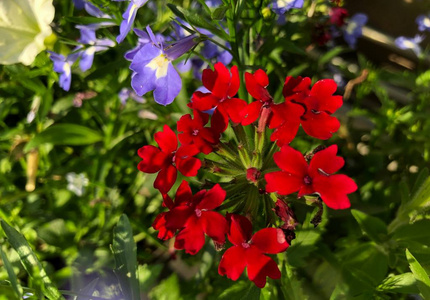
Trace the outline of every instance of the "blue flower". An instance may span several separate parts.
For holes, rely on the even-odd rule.
[[[419,32],[420,31],[430,31],[430,16],[428,15],[421,15],[417,17],[416,22],[418,25]]]
[[[116,39],[118,43],[121,43],[125,38],[130,31],[135,19],[137,12],[137,10],[145,4],[148,0],[131,0],[130,3],[125,12],[122,16],[123,20],[120,25],[120,33],[117,37]]]
[[[59,80],[59,84],[62,89],[66,91],[69,91],[71,83],[71,67],[80,55],[80,52],[74,52],[66,57],[51,51],[47,51],[50,53],[50,58],[54,64],[53,69],[56,72],[60,74]]]
[[[217,7],[221,5],[222,5],[222,0],[206,0],[205,2],[208,7]]]
[[[145,45],[134,55],[130,68],[133,71],[131,84],[137,95],[141,96],[150,91],[154,91],[154,101],[162,105],[169,105],[179,93],[182,86],[181,78],[176,70],[172,65],[172,61],[184,54],[194,47],[198,42],[196,36],[189,36],[165,47],[156,38],[149,26],[146,29],[152,42]]]
[[[272,6],[271,6],[273,10],[276,14],[285,14],[285,12],[291,9],[296,8],[298,9],[303,7],[304,3],[304,0],[273,0],[272,2]]]
[[[358,13],[356,14],[350,18],[347,24],[343,29],[344,39],[349,46],[350,48],[354,49],[356,45],[357,39],[362,36],[362,27],[366,24],[368,19],[367,15],[366,15],[362,13]]]
[[[95,34],[95,30],[91,27],[86,26],[82,25],[77,25],[76,28],[80,29],[81,36],[78,42],[89,46],[81,51],[80,67],[82,71],[86,71],[91,68],[93,61],[95,52],[103,51],[109,49],[107,48],[112,47],[116,44],[112,40],[106,39],[97,39]]]
[[[126,52],[124,56],[126,60],[132,61],[134,57],[135,54],[146,44],[151,42],[151,40],[149,36],[144,30],[134,29],[135,34],[138,36],[138,43],[136,47]],[[165,39],[164,36],[158,33],[156,35],[155,33],[156,40],[162,43],[166,40]]]
[[[127,100],[130,99],[130,98],[139,103],[145,103],[145,99],[137,95],[132,89],[128,88],[122,88],[120,92],[119,91],[118,96],[122,105],[125,105]]]
[[[413,38],[409,38],[402,36],[399,37],[395,39],[395,45],[399,48],[405,50],[409,49],[414,51],[418,57],[421,53],[421,48],[418,44],[422,42],[424,38],[423,36],[417,35]]]

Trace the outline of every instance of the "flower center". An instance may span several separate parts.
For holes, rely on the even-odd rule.
[[[250,247],[249,243],[242,243],[242,247],[246,249]]]
[[[197,217],[201,217],[202,211],[200,209],[196,208],[195,211]]]
[[[307,174],[304,178],[304,182],[307,186],[308,185],[312,184],[312,178],[308,175]]]
[[[191,133],[193,136],[197,136],[199,132],[199,130],[197,129],[192,130],[192,133]]]

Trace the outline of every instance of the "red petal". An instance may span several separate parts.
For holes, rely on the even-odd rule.
[[[218,272],[221,276],[225,275],[232,280],[236,281],[244,271],[246,264],[246,250],[241,246],[233,246],[226,250],[222,257],[218,268]]]
[[[245,126],[250,124],[256,121],[260,114],[261,109],[263,105],[264,104],[260,101],[254,101],[246,106],[243,111],[243,116],[242,125]]]
[[[216,184],[213,188],[206,192],[203,198],[200,203],[196,206],[199,209],[212,210],[220,206],[224,200],[226,196],[226,191],[222,189],[220,185]]]
[[[254,282],[257,287],[262,288],[265,286],[267,276],[273,279],[278,279],[282,276],[275,261],[269,257],[263,254],[260,250],[255,247],[251,246],[247,251],[247,271],[249,279]]]
[[[205,242],[205,238],[202,226],[196,216],[191,216],[188,220],[184,229],[180,231],[176,237],[174,247],[177,249],[185,249],[185,252],[189,254],[194,255],[202,248]]]
[[[338,148],[337,145],[331,145],[331,146],[323,150],[317,152],[313,157],[310,163],[309,168],[309,174],[313,177],[319,174],[318,168],[319,169],[328,174],[332,174],[336,172],[342,168],[344,164],[344,160],[341,156],[336,156]]]
[[[303,178],[307,173],[308,165],[302,153],[287,145],[284,145],[280,151],[274,154],[274,160],[278,167],[282,170],[286,172],[297,176]]]
[[[296,93],[301,92],[307,92],[311,83],[311,79],[308,77],[303,78],[299,76],[295,78],[291,76],[287,76],[285,81],[283,89],[283,93],[284,97],[290,96]]]
[[[265,101],[267,101],[271,99],[271,97],[266,88],[269,82],[268,79],[267,75],[263,70],[259,69],[253,74],[246,72],[245,74],[245,78],[246,88],[250,95],[254,98],[258,100]]]
[[[197,110],[193,110],[194,119],[195,125],[196,127],[200,128],[207,124],[209,120],[209,114],[205,113],[202,112]]]
[[[169,239],[173,237],[175,233],[175,230],[173,230],[167,229],[165,225],[166,223],[165,215],[168,213],[164,212],[157,216],[152,225],[152,226],[154,229],[159,231],[158,236],[159,239],[165,240]]]
[[[282,230],[277,228],[265,228],[255,233],[251,240],[251,244],[255,246],[264,253],[272,254],[276,254],[285,251],[289,245],[286,240],[284,234]]]
[[[166,227],[173,230],[178,230],[184,228],[186,224],[190,217],[194,215],[194,211],[192,207],[184,205],[183,205],[173,208],[166,216]]]
[[[309,112],[304,115],[304,119],[301,123],[304,130],[307,134],[313,137],[320,139],[327,139],[331,137],[333,133],[337,131],[340,127],[340,123],[337,118],[330,116],[324,112],[320,112],[316,114],[312,112]]]
[[[217,243],[225,244],[225,236],[228,230],[228,223],[224,216],[219,213],[211,211],[201,211],[201,223],[203,227],[204,232]]]
[[[220,107],[216,108],[212,116],[211,121],[211,128],[217,133],[222,133],[227,129],[229,122],[228,116],[227,112]]]
[[[192,192],[190,187],[187,181],[183,180],[178,189],[176,193],[175,200],[175,207],[184,203],[190,202],[192,197]]]
[[[160,190],[161,193],[167,193],[171,188],[175,182],[177,177],[177,172],[176,168],[172,165],[170,165],[165,168],[164,168],[159,172],[155,181],[154,182],[154,187],[159,190]]]
[[[258,84],[263,87],[267,87],[269,84],[269,79],[265,71],[261,69],[258,69],[253,75]]]
[[[163,129],[164,130],[159,132],[155,133],[154,137],[159,146],[163,152],[167,154],[176,151],[177,147],[178,147],[177,138],[174,132],[166,125],[164,125]]]
[[[230,227],[228,235],[228,240],[235,245],[242,245],[242,243],[246,243],[247,242],[251,239],[252,235],[252,224],[246,217],[234,214],[230,214]]]
[[[270,137],[271,141],[276,141],[277,146],[280,147],[287,145],[293,140],[297,133],[298,129],[300,125],[300,122],[284,122],[283,124],[274,131]]]
[[[303,177],[297,177],[293,175],[289,174],[285,172],[274,172],[265,174],[265,179],[267,183],[266,186],[266,192],[277,192],[281,195],[287,195],[292,193],[298,191],[303,184]]]
[[[349,177],[345,175],[341,174],[326,176],[322,175],[315,177],[312,184],[316,192],[320,194],[321,198],[327,206],[333,209],[345,209],[350,207],[350,203],[347,194],[351,193],[357,190],[357,186],[353,180]]]
[[[220,62],[219,62],[214,65],[215,72],[214,70],[212,73],[203,71],[203,75],[202,78],[203,84],[207,89],[211,91],[214,96],[220,99],[225,99],[230,85],[231,78],[229,70]],[[210,79],[207,81],[209,85],[205,82],[208,78],[208,74]]]
[[[200,133],[202,139],[203,139],[209,143],[212,144],[216,144],[219,142],[219,138],[217,139],[211,129],[212,128],[208,128],[204,127],[206,128],[202,128],[199,133]]]
[[[243,100],[238,98],[233,98],[226,100],[219,105],[223,106],[231,120],[235,123],[241,123],[243,119],[244,115],[244,110],[246,109],[247,105],[246,101]]]
[[[237,66],[233,66],[231,69],[231,78],[230,85],[228,89],[227,95],[230,97],[234,97],[237,93],[239,89],[240,85],[240,79],[238,70]]]
[[[335,112],[339,108],[342,106],[343,102],[342,96],[332,96],[337,89],[337,85],[334,80],[330,79],[323,79],[325,80],[320,80],[315,83],[311,90],[310,95],[318,99],[318,111],[325,111],[330,113],[330,114]]]
[[[171,209],[175,206],[173,202],[173,201],[168,194],[162,194],[163,200],[162,206]]]
[[[163,167],[165,163],[165,159],[167,158],[166,154],[162,153],[157,147],[150,145],[141,147],[138,151],[138,155],[143,159],[138,165],[138,169],[142,172],[149,173],[155,173],[159,171]]]
[[[201,166],[201,162],[198,158],[192,157],[187,157],[189,158],[181,159],[177,159],[176,163],[178,169],[183,175],[187,177],[191,177],[196,176]]]
[[[190,114],[185,114],[187,115],[183,115],[177,123],[177,131],[180,132],[189,132],[193,130],[193,121]]]
[[[205,111],[213,108],[218,104],[220,99],[210,93],[203,93],[199,91],[194,93],[193,92],[192,101],[188,106],[194,109],[201,111]]]

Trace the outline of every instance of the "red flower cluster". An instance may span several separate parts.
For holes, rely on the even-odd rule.
[[[224,201],[235,202],[236,194],[253,188],[257,198],[275,192],[282,196],[297,192],[299,197],[316,194],[332,209],[343,209],[351,206],[347,195],[358,189],[353,180],[345,175],[334,174],[343,166],[344,160],[336,155],[338,147],[334,145],[315,153],[311,159],[287,145],[293,140],[301,126],[308,135],[320,139],[329,139],[341,124],[332,114],[342,105],[342,97],[333,95],[337,87],[334,81],[329,79],[317,81],[311,88],[311,78],[287,77],[283,89],[283,102],[276,103],[268,91],[269,76],[262,70],[244,74],[247,92],[257,100],[249,104],[236,96],[240,86],[240,79],[237,67],[233,66],[230,71],[221,63],[216,63],[213,70],[209,69],[203,71],[203,84],[210,92],[195,92],[189,105],[194,113],[182,116],[177,124],[178,138],[166,124],[163,130],[154,134],[158,147],[147,145],[139,149],[138,153],[142,160],[138,166],[139,171],[158,174],[153,186],[162,192],[163,204],[169,210],[158,215],[153,223],[153,228],[159,231],[158,237],[165,240],[175,238],[174,247],[193,255],[202,249],[205,242],[205,235],[211,238],[218,248],[226,243],[225,234],[232,245],[224,254],[219,265],[219,274],[236,281],[247,267],[248,277],[259,287],[264,287],[267,277],[274,279],[280,278],[281,274],[275,261],[265,254],[275,254],[285,251],[294,237],[296,223],[292,209],[282,199],[265,206],[270,210],[274,210],[279,217],[278,228],[264,228],[253,234],[251,220],[243,216],[226,212],[226,217],[219,212]],[[201,190],[193,195],[187,182],[183,181],[178,189],[174,200],[167,194],[176,181],[178,171],[185,176],[195,176],[201,167],[221,176],[225,174],[237,177],[229,183],[223,182],[224,186],[237,184],[237,188],[224,190],[218,183],[208,190]],[[269,138],[282,149],[271,157],[262,158],[261,144],[257,140],[265,137],[263,133],[267,127],[274,130]],[[242,205],[236,205],[254,221],[258,222],[258,216],[252,215],[258,202],[244,197]],[[238,143],[236,149],[232,142],[224,143],[220,141],[221,134],[226,130],[231,120]],[[256,124],[256,142],[249,142],[250,136],[240,127]],[[220,160],[205,159],[205,164],[195,157],[200,153],[207,155],[215,151]],[[273,162],[282,170],[273,172],[266,171],[273,166]],[[213,115],[206,114],[213,108]],[[266,165],[263,160],[272,162]]]

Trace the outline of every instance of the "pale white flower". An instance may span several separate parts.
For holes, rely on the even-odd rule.
[[[73,192],[78,196],[82,196],[85,190],[85,187],[89,185],[89,181],[85,174],[82,173],[78,174],[74,173],[76,172],[71,172],[66,174],[66,178],[68,182],[67,188],[68,190]]]
[[[45,49],[44,39],[53,33],[49,24],[54,20],[55,10],[51,0],[0,0],[0,64],[13,64],[19,62],[29,66],[34,60],[38,53]]]

